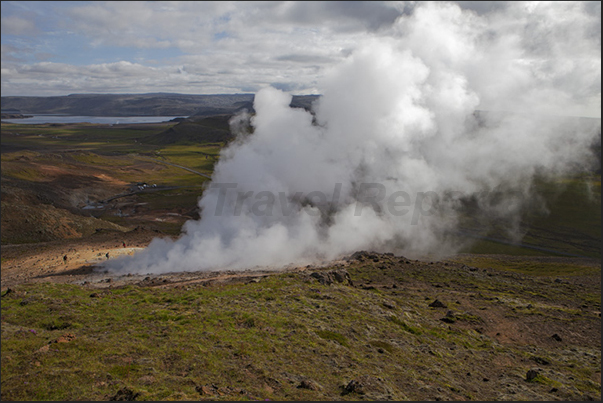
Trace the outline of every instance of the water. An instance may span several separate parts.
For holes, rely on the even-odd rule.
[[[151,123],[166,122],[178,117],[186,117],[184,116],[132,116],[120,117],[98,116],[80,116],[39,114],[41,115],[31,115],[31,118],[17,119],[2,119],[2,122],[21,124],[34,124],[57,123],[84,123],[107,124],[122,124],[145,123]]]

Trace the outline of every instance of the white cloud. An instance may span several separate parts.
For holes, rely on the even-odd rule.
[[[427,24],[454,24],[462,11],[448,2],[435,2],[447,10],[441,21],[422,21],[423,27],[414,27],[410,15],[421,8],[421,2],[167,2],[38,2],[35,7],[18,7],[10,2],[2,2],[2,67],[13,73],[2,77],[2,93],[9,95],[59,95],[67,88],[74,92],[114,91],[121,92],[154,91],[153,86],[174,92],[197,93],[238,92],[254,90],[270,84],[302,93],[320,93],[317,83],[330,67],[341,62],[363,42],[372,38],[392,38],[409,41],[408,32],[428,40],[442,34],[443,30],[430,30]],[[464,64],[468,72],[479,63],[474,62],[475,50],[482,47],[480,66],[489,66],[485,71],[473,70],[468,79],[490,86],[489,94],[481,98],[484,105],[503,108],[494,94],[498,91],[513,91],[530,81],[526,71],[542,80],[562,82],[571,96],[566,101],[594,111],[600,95],[600,2],[459,2],[465,10],[466,27],[457,26],[449,38],[440,38],[438,49],[416,47],[411,50],[417,54],[441,63]],[[56,70],[57,75],[38,82],[40,70]],[[60,73],[68,68],[62,64],[72,65],[67,75]],[[101,65],[112,66],[101,74]],[[53,62],[52,67],[39,61]],[[499,80],[490,79],[498,73]]]

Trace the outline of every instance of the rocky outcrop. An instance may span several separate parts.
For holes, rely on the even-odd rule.
[[[319,271],[311,273],[310,277],[317,280],[320,283],[324,285],[330,285],[336,283],[341,283],[347,285],[354,285],[349,274],[345,269],[334,269],[336,270],[323,271]]]

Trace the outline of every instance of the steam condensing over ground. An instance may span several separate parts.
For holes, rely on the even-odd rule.
[[[549,178],[591,168],[594,160],[589,148],[600,132],[600,124],[566,118],[593,88],[600,90],[600,25],[594,30],[584,6],[569,2],[546,8],[531,4],[506,8],[484,15],[464,10],[453,4],[427,1],[399,19],[394,26],[366,41],[342,63],[327,73],[321,83],[322,95],[311,112],[289,106],[292,95],[269,87],[256,93],[253,116],[243,115],[233,118],[232,127],[238,138],[222,152],[211,182],[199,202],[203,218],[185,224],[179,240],[155,239],[148,248],[134,256],[108,261],[105,268],[118,272],[157,273],[175,271],[235,269],[309,263],[341,257],[358,250],[390,251],[411,257],[440,256],[455,252],[461,245],[456,242],[462,202],[472,199],[485,215],[506,223],[509,233],[519,236],[518,221],[523,210],[534,205],[533,182],[536,177]]]

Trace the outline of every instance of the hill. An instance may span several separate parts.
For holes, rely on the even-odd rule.
[[[66,96],[46,97],[1,97],[1,104],[2,110],[8,109],[17,110],[21,113],[38,114],[58,114],[96,116],[188,116],[206,111],[207,114],[226,113],[231,113],[237,110],[241,103],[253,101],[254,94],[236,94],[196,95],[161,93],[151,93],[149,94],[74,94]]]
[[[37,114],[58,114],[92,116],[196,116],[206,116],[224,114],[232,114],[242,109],[252,110],[254,94],[227,94],[197,95],[162,93],[150,93],[148,94],[73,94],[65,96],[45,97],[26,97],[10,96],[1,98],[1,110],[6,113]],[[291,106],[309,109],[312,102],[319,96],[311,95],[309,96],[295,96]]]
[[[179,123],[158,134],[146,138],[145,141],[150,144],[160,145],[179,144],[220,143],[224,143],[232,138],[229,125],[229,121],[232,115],[218,115],[206,117],[199,115],[195,115],[194,117],[180,121]]]
[[[3,247],[2,294],[2,400],[267,400],[292,401],[343,400],[444,400],[511,401],[600,400],[601,352],[600,304],[600,260],[585,259],[491,256],[476,264],[468,256],[437,262],[411,260],[390,254],[359,252],[343,260],[326,265],[239,272],[203,272],[115,275],[93,269],[95,262],[137,250],[120,245],[123,238],[129,245],[146,246],[149,237],[140,230],[124,234],[99,233],[94,240],[44,244],[37,247]],[[129,237],[137,232],[147,240],[141,245]]]
[[[233,138],[230,127],[229,122],[233,115],[244,110],[252,114],[255,112],[252,101],[235,102],[232,105],[233,110],[229,113],[218,113],[224,109],[219,110],[211,108],[203,108],[193,115],[186,118],[178,118],[174,120],[179,123],[161,133],[144,139],[149,144],[160,145],[181,144],[185,145],[189,144],[210,143],[226,143]],[[312,96],[293,96],[290,106],[294,108],[303,108],[312,112],[312,104],[319,97],[311,95]]]

